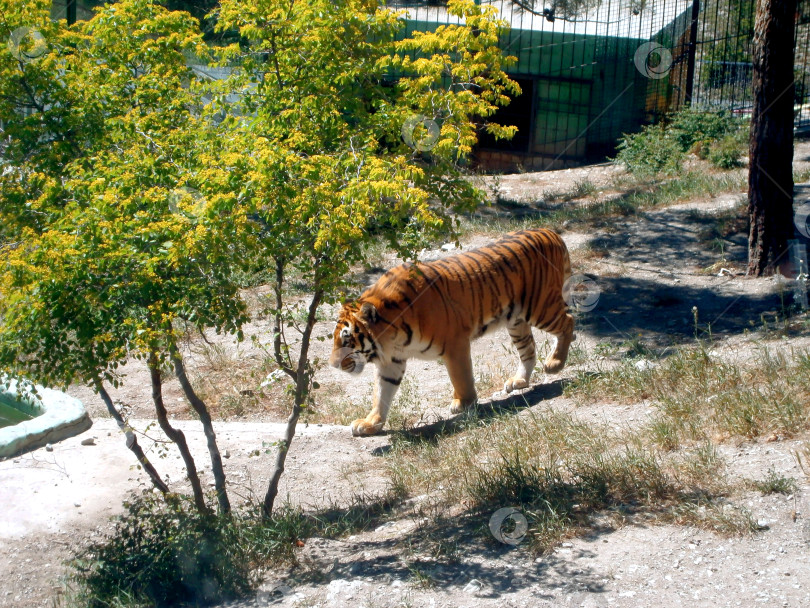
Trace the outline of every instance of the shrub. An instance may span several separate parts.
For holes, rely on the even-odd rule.
[[[742,165],[741,159],[744,149],[744,144],[741,137],[737,134],[727,134],[720,140],[709,144],[707,157],[710,163],[716,167],[723,169],[731,169]]]
[[[736,133],[742,126],[741,120],[734,118],[728,111],[705,111],[688,108],[677,113],[672,116],[668,127],[672,137],[677,141],[682,150],[686,151],[692,148],[697,142],[710,142],[722,140],[725,136]]]
[[[83,604],[93,608],[123,604],[135,605],[172,606],[183,603],[208,603],[238,596],[253,588],[250,570],[253,562],[247,543],[239,542],[240,530],[233,524],[235,517],[201,514],[193,505],[176,495],[168,495],[166,500],[146,495],[127,504],[127,511],[117,522],[111,536],[88,546],[73,562],[76,580],[83,596]]]
[[[728,111],[706,111],[687,108],[671,116],[668,125],[661,124],[644,127],[640,133],[625,135],[619,143],[619,151],[614,161],[624,165],[629,172],[640,177],[648,177],[664,174],[670,175],[678,172],[688,151],[722,169],[730,169],[741,165],[741,158],[745,150],[747,130],[745,121],[734,117]]]
[[[651,177],[661,174],[671,175],[679,172],[683,160],[685,156],[685,152],[675,139],[669,134],[662,124],[644,126],[640,133],[632,134],[625,134],[618,146],[618,153],[613,161],[623,165],[629,172],[640,177]]]

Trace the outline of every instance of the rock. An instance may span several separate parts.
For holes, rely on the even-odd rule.
[[[46,443],[45,450],[48,452],[53,452],[53,445],[49,443],[47,445]]]
[[[651,369],[655,367],[654,363],[646,359],[640,359],[634,363],[634,367],[639,371],[646,371]]]
[[[330,582],[327,588],[327,600],[333,605],[345,606],[350,603],[345,602],[345,598],[350,598],[354,596],[363,588],[367,586],[367,583],[362,581],[349,581],[342,579],[337,579]]]
[[[223,455],[225,459],[226,458],[227,459],[231,457],[231,455],[230,451],[226,449]]]
[[[476,579],[472,579],[463,589],[464,592],[468,594],[474,595],[480,592],[482,588],[482,583]]]
[[[81,445],[86,446],[92,446],[96,445],[95,442],[95,438],[93,437],[89,437],[81,441]]]

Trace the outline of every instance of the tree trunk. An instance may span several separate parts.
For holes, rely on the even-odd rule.
[[[753,64],[753,85],[754,101],[749,143],[749,216],[750,222],[748,275],[759,276],[772,274],[787,261],[787,242],[793,235],[793,179],[792,175],[794,78],[793,73],[795,21],[797,0],[759,0],[754,31]]]
[[[296,373],[296,382],[293,409],[288,419],[284,437],[281,441],[277,450],[275,467],[272,473],[262,508],[263,517],[267,518],[271,516],[278,490],[279,483],[285,467],[286,457],[294,437],[297,423],[304,406],[310,386],[311,373],[309,369],[308,352],[312,332],[316,319],[316,313],[323,294],[320,290],[316,290],[309,305],[307,321],[302,337],[301,346]]]
[[[146,456],[138,442],[136,436],[126,423],[121,414],[115,406],[110,396],[104,387],[100,379],[96,378],[94,382],[96,390],[104,402],[110,414],[116,422],[119,428],[125,435],[127,447],[135,454],[137,459],[149,476],[154,486],[164,494],[169,493],[169,488],[161,479],[158,473]]]
[[[212,465],[212,469],[220,513],[230,513],[231,508],[226,488],[226,480],[221,457],[218,447],[211,417],[205,402],[200,399],[189,382],[182,358],[173,343],[170,348],[171,357],[177,377],[188,401],[199,416],[204,429]]]
[[[210,514],[210,510],[206,504],[204,495],[194,460],[189,449],[183,432],[173,427],[169,424],[162,394],[162,379],[157,358],[153,353],[149,358],[148,365],[152,386],[152,395],[159,425],[168,438],[176,444],[185,463],[187,476],[192,487],[195,505],[201,513]]]

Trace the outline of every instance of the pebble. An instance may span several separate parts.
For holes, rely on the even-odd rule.
[[[86,446],[92,446],[96,445],[95,443],[95,439],[94,437],[91,437],[84,439],[81,441],[81,445]]]
[[[463,589],[464,592],[470,594],[476,594],[482,589],[482,585],[480,581],[476,579],[472,579]]]

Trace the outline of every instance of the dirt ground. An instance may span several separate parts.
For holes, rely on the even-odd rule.
[[[370,607],[599,606],[810,606],[810,481],[801,472],[793,455],[796,440],[724,443],[719,449],[734,479],[762,479],[769,470],[798,480],[799,490],[790,496],[752,492],[742,499],[763,530],[751,536],[728,538],[683,526],[650,525],[641,517],[595,525],[588,535],[564,543],[549,555],[536,557],[525,548],[498,543],[479,534],[488,522],[446,513],[451,524],[432,533],[452,540],[461,548],[455,560],[437,560],[415,542],[426,523],[412,516],[386,523],[374,530],[337,540],[312,538],[298,551],[299,566],[270,573],[256,596],[231,606],[366,606]],[[609,220],[589,233],[562,232],[574,259],[574,271],[592,278],[601,290],[595,310],[579,318],[574,352],[591,353],[598,343],[626,344],[635,340],[660,349],[694,341],[696,306],[701,328],[710,322],[717,356],[743,360],[757,349],[808,348],[810,335],[786,339],[761,328],[780,313],[787,293],[777,278],[751,279],[743,276],[747,244],[740,234],[722,238],[722,248],[706,236],[713,217],[730,215],[743,193],[647,211],[636,216]],[[0,606],[26,607],[58,605],[64,563],[80,546],[111,529],[109,517],[122,511],[121,502],[129,493],[149,487],[100,401],[88,387],[76,386],[68,391],[84,401],[94,420],[93,428],[79,436],[0,463],[4,518],[0,523]],[[368,408],[373,384],[372,368],[355,378],[323,366],[316,375],[324,401],[333,404],[299,428],[282,482],[282,496],[309,509],[348,504],[356,495],[380,495],[387,487],[382,458],[397,430],[372,438],[352,438],[345,423]],[[251,396],[247,407],[233,409],[216,427],[233,497],[263,494],[273,456],[264,452],[282,433],[283,412],[273,399],[285,382],[270,375],[262,388],[234,385],[234,396]],[[499,198],[530,207],[548,191],[566,192],[586,181],[594,186],[581,204],[610,192],[618,170],[609,164],[577,169],[489,178],[488,185]],[[578,406],[562,395],[561,380],[572,376],[587,360],[576,355],[559,378],[537,376],[521,397],[533,408],[553,408],[618,426],[640,424],[654,411],[650,404]],[[410,403],[417,403],[422,424],[448,418],[452,390],[443,367],[436,362],[412,362],[406,377]],[[475,342],[473,356],[480,393],[495,404],[507,398],[497,390],[514,365],[505,331]],[[125,383],[111,395],[128,409],[136,428],[152,437],[160,435],[146,426],[151,410],[145,369],[136,361],[125,367]],[[206,462],[203,430],[191,417],[176,383],[166,385],[169,414],[186,433],[199,463]],[[262,350],[209,334],[216,356],[227,361],[260,362]],[[190,370],[202,377],[216,369],[215,358],[199,337],[192,337],[186,349]],[[152,449],[157,467],[175,488],[183,489],[179,456],[172,452],[162,458]],[[257,317],[244,331],[266,345],[271,337],[267,321]],[[325,306],[315,335],[328,336],[336,309]],[[810,165],[810,144],[799,143],[795,156],[797,167]],[[330,346],[328,340],[313,342],[314,356],[326,360]],[[462,245],[468,247],[489,241],[490,235],[471,235]],[[453,254],[448,247],[428,253],[427,257]],[[203,483],[211,483],[210,467],[203,469]],[[426,574],[432,583],[429,587],[415,572]],[[262,289],[251,294],[260,301]]]

